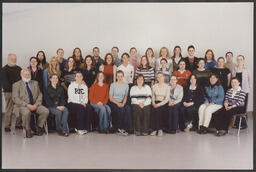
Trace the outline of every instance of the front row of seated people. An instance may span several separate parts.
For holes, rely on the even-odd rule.
[[[26,137],[31,138],[32,134],[30,126],[31,113],[38,113],[38,119],[36,125],[36,135],[42,135],[43,131],[43,126],[50,112],[55,115],[56,125],[56,129],[59,134],[65,136],[69,136],[69,129],[72,128],[80,135],[86,134],[90,129],[90,124],[94,114],[93,111],[98,115],[98,131],[101,133],[108,133],[114,121],[111,114],[116,113],[116,123],[114,124],[117,132],[123,135],[128,135],[128,133],[132,133],[145,136],[149,134],[153,136],[157,135],[162,137],[164,129],[168,133],[175,134],[182,124],[179,122],[182,121],[184,126],[184,131],[197,130],[201,135],[206,133],[213,115],[215,116],[214,124],[217,130],[216,135],[221,136],[227,133],[232,116],[245,111],[245,101],[247,94],[241,89],[239,79],[235,77],[231,79],[231,87],[224,96],[224,91],[217,74],[211,74],[209,78],[209,84],[203,88],[197,85],[198,78],[194,73],[189,78],[187,86],[183,87],[177,83],[177,76],[171,75],[169,85],[165,83],[165,76],[161,71],[157,75],[157,83],[150,88],[151,83],[146,84],[143,75],[138,75],[134,86],[129,89],[129,85],[123,81],[124,74],[121,70],[116,72],[116,82],[112,83],[109,88],[108,84],[104,83],[104,75],[102,71],[98,73],[95,81],[89,89],[85,83],[81,72],[75,72],[75,80],[68,87],[67,95],[65,95],[64,89],[59,85],[58,74],[50,75],[48,88],[44,91],[44,98],[46,107],[42,105],[42,95],[37,81],[31,80],[31,75],[29,69],[21,69],[21,80],[13,84],[13,91],[12,98],[15,104],[14,110],[22,115],[22,120],[23,126],[26,131]],[[67,96],[67,104],[65,102]]]

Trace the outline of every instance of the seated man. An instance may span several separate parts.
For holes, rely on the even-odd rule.
[[[28,69],[25,69],[21,70],[21,77],[22,79],[16,82],[12,85],[12,88],[13,92],[12,97],[14,104],[15,108],[19,110],[19,112],[22,116],[22,120],[23,126],[26,130],[26,135],[27,139],[32,137],[31,130],[30,126],[31,112],[35,112],[39,115],[36,128],[36,135],[40,136],[43,134],[42,129],[43,126],[49,114],[49,110],[46,107],[42,106],[42,94],[40,91],[39,86],[37,81],[31,80],[31,75],[29,70]]]

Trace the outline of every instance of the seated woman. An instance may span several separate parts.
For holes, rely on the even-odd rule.
[[[177,84],[177,77],[174,75],[172,75],[170,79],[170,93],[168,107],[168,133],[172,134],[176,134],[177,128],[178,130],[179,118],[179,111],[181,104],[181,103],[183,96],[183,87]]]
[[[95,80],[96,76],[98,72],[98,71],[95,66],[95,63],[92,56],[91,55],[87,55],[84,60],[84,62],[82,66],[81,67],[81,71],[83,75],[83,78],[85,82],[89,89],[91,87]]]
[[[143,75],[139,75],[136,80],[136,85],[132,86],[130,91],[131,103],[133,118],[133,120],[135,128],[135,135],[139,136],[140,135],[148,135],[149,123],[150,119],[151,101],[152,94],[151,89],[149,86],[144,84],[144,77]]]
[[[91,105],[96,113],[99,115],[99,132],[102,133],[107,133],[109,132],[110,122],[111,108],[107,105],[109,97],[109,89],[108,85],[104,83],[104,76],[103,72],[99,72],[96,77],[96,80],[89,90],[89,98]]]
[[[185,86],[187,86],[187,82],[191,74],[191,72],[190,71],[185,69],[186,65],[186,63],[182,58],[178,63],[179,68],[177,69],[179,70],[174,71],[173,74],[174,75],[176,76],[178,81],[177,80],[177,84],[178,84],[184,87]]]
[[[75,74],[77,71],[76,66],[74,65],[76,65],[74,60],[73,57],[69,57],[66,62],[66,66],[63,70],[63,72],[62,72],[60,77],[61,85],[67,93],[68,89],[68,88],[71,82],[75,81]]]
[[[160,72],[164,74],[165,79],[165,83],[169,84],[170,80],[171,73],[172,73],[169,69],[168,67],[167,69],[167,66],[168,62],[166,58],[162,58],[160,61],[160,66],[161,66],[159,70],[158,69],[155,75],[156,77],[157,75],[157,73]],[[156,80],[157,82],[157,79]]]
[[[151,132],[150,136],[155,136],[157,132],[158,136],[162,136],[163,134],[163,114],[166,113],[168,102],[170,94],[170,89],[168,85],[164,82],[164,74],[160,72],[157,75],[158,84],[153,85],[152,92],[152,100],[153,110],[151,116],[151,120],[152,128],[153,132]]]
[[[110,53],[108,53],[105,55],[104,62],[99,68],[99,71],[102,71],[104,75],[105,81],[105,83],[109,85],[116,81],[116,72],[117,68],[115,64],[114,66],[114,59],[112,54]]]
[[[212,117],[212,114],[218,110],[222,108],[223,104],[224,96],[224,90],[220,83],[218,76],[215,74],[211,74],[209,80],[209,85],[205,87],[205,91],[204,104],[202,104],[199,108],[199,128],[198,133],[201,134],[206,134],[207,132],[208,127]]]
[[[198,79],[197,83],[199,83],[197,84],[203,88],[208,85],[209,78],[210,74],[210,71],[206,70],[205,67],[205,60],[203,58],[199,58],[198,61],[198,68],[191,73],[195,75],[196,75]]]
[[[216,134],[217,136],[221,136],[225,135],[228,131],[229,125],[233,116],[233,115],[241,113],[245,112],[244,111],[245,101],[246,95],[245,91],[242,90],[240,86],[240,82],[238,78],[236,77],[235,77],[231,79],[231,84],[232,88],[227,91],[224,102],[224,107],[223,107],[218,111],[215,114],[216,118],[215,122],[215,126],[217,130]]]
[[[131,122],[131,110],[129,105],[127,105],[127,100],[129,88],[128,84],[123,82],[123,78],[124,74],[123,71],[117,71],[116,75],[117,81],[111,84],[109,92],[109,98],[110,102],[109,103],[110,107],[117,115],[117,122],[116,129],[117,127],[117,132],[123,135],[128,135],[128,131],[130,130]],[[113,122],[113,117],[112,119],[112,124]]]
[[[89,128],[88,122],[91,115],[92,115],[92,111],[91,107],[88,103],[88,89],[86,85],[83,80],[83,76],[81,72],[77,72],[75,75],[75,81],[70,84],[68,88],[68,105],[69,111],[71,115],[70,116],[70,128],[74,127],[77,134],[82,135],[87,133]]]
[[[225,61],[223,57],[219,57],[217,60],[217,64],[216,68],[214,68],[212,69],[212,73],[214,73],[218,75],[220,79],[221,85],[222,85],[225,92],[227,91],[230,85],[231,73],[229,69],[224,67],[224,65]]]
[[[181,112],[180,116],[183,117],[186,129],[185,127],[184,131],[186,132],[190,131],[191,127],[194,132],[197,128],[198,124],[198,110],[200,105],[203,104],[204,100],[204,93],[203,88],[197,85],[197,76],[192,74],[189,79],[188,86],[187,85],[184,89],[184,94],[181,107]]]
[[[35,57],[31,57],[30,60],[30,66],[27,68],[30,70],[31,74],[31,80],[34,80],[38,82],[39,83],[39,87],[41,92],[43,91],[43,71],[40,67],[39,69],[38,62],[39,64],[39,59]]]
[[[138,75],[142,75],[144,76],[145,84],[149,85],[151,87],[154,83],[154,68],[150,67],[149,61],[148,60],[146,56],[142,56],[141,59],[139,67],[136,69],[135,74],[135,79],[136,79]]]
[[[61,74],[61,71],[60,71],[58,62],[57,57],[53,56],[50,61],[49,66],[48,68],[43,71],[43,81],[44,85],[43,85],[45,89],[47,88],[49,83],[48,84],[49,78],[50,76],[54,74],[56,74],[58,77],[59,78]]]
[[[64,95],[64,91],[62,87],[58,84],[58,76],[55,74],[54,74],[50,76],[50,83],[47,88],[44,94],[44,98],[47,106],[50,111],[54,116],[55,114],[56,128],[57,132],[62,135],[66,137],[69,135],[68,127],[67,126],[68,114],[69,114],[68,110],[64,105],[66,104]]]

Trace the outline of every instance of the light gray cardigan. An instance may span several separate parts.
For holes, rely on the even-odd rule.
[[[173,94],[173,92],[171,90],[172,89],[170,85],[170,95],[169,102],[171,101],[174,102],[175,105],[181,102],[183,97],[183,87],[181,85],[177,84]]]

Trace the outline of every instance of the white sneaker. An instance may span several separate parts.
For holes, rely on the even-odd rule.
[[[119,133],[124,136],[127,136],[129,134],[123,129],[118,129],[118,133]]]
[[[158,135],[156,136],[163,136],[163,131],[162,130],[158,130]]]
[[[192,127],[193,127],[192,123],[189,123],[185,129],[184,130],[185,132],[189,132]]]
[[[149,134],[152,136],[156,136],[157,131],[154,131]]]
[[[76,134],[83,135],[87,133],[89,132],[86,130],[79,130],[75,129],[75,131],[78,133]]]

